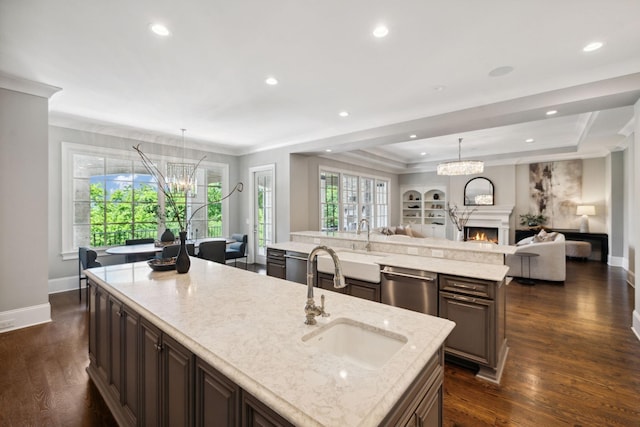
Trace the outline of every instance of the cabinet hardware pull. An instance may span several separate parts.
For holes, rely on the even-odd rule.
[[[155,349],[159,352],[162,351],[162,345],[160,344],[156,344],[158,343],[154,344]]]
[[[385,268],[385,269],[382,270],[382,273],[390,276],[394,276],[403,277],[422,280],[427,281],[435,281],[435,277],[421,276],[415,275],[397,272],[390,271]]]
[[[455,282],[451,282],[452,286],[460,288],[475,290],[477,290],[477,287],[474,285],[468,285],[462,284]]]
[[[453,295],[453,299],[456,300],[464,301],[469,302],[476,303],[476,299],[474,298],[472,298],[460,296],[455,295],[454,297]]]
[[[119,309],[116,313],[118,317],[122,317],[123,315],[123,314]]]

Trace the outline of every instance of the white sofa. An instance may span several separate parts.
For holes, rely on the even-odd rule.
[[[536,235],[523,239],[517,243],[516,253],[521,252],[535,253],[540,256],[525,258],[514,254],[506,256],[506,264],[509,268],[508,276],[517,277],[528,277],[530,261],[530,277],[533,279],[564,282],[566,278],[566,262],[565,235],[558,233],[553,241],[548,241],[534,242]]]

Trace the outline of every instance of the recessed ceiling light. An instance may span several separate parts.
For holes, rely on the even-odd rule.
[[[278,80],[276,78],[272,77],[268,77],[265,81],[266,84],[271,85],[276,85],[278,84]]]
[[[165,25],[159,23],[155,23],[150,26],[151,31],[156,34],[160,36],[168,36],[170,35],[170,31],[168,29]]]
[[[383,25],[379,25],[374,29],[373,34],[376,38],[382,38],[388,35],[389,31],[387,27]]]
[[[424,156],[428,153],[424,152],[421,152],[420,155],[422,156]]]
[[[417,137],[417,135],[416,134],[412,134],[408,136],[412,139],[418,138]]]
[[[349,113],[346,111],[341,111],[339,114],[340,117],[345,117],[349,116]]]
[[[534,139],[533,138],[529,138],[524,141],[527,143],[533,143],[534,141]]]
[[[332,152],[332,149],[325,149],[326,152]]]
[[[556,110],[550,110],[546,112],[546,115],[549,116],[557,114],[558,111]]]
[[[514,68],[510,66],[501,66],[494,69],[489,72],[489,76],[494,77],[500,77],[506,75],[510,73],[514,70]]]
[[[603,43],[601,42],[596,42],[598,41],[587,44],[588,45],[584,46],[582,50],[585,52],[591,52],[600,49],[603,45]]]
[[[438,86],[434,86],[433,89],[434,91],[438,92],[442,91],[446,89],[446,86],[442,85],[436,85]]]

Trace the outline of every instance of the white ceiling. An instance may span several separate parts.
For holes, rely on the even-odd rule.
[[[457,138],[463,137],[462,156],[486,159],[488,164],[554,156],[600,156],[620,145],[625,138],[620,132],[634,115],[631,106],[640,96],[640,2],[636,0],[578,0],[521,2],[509,0],[464,1],[460,0],[407,0],[399,3],[386,0],[278,0],[98,1],[0,0],[0,72],[63,88],[50,100],[51,124],[156,141],[179,142],[180,128],[187,128],[189,143],[232,154],[244,154],[289,145],[292,151],[320,153],[331,147],[333,155],[400,173],[434,169],[436,162],[457,157]],[[163,39],[148,31],[153,22],[163,22],[173,34]],[[386,38],[376,40],[371,31],[381,22],[391,30]],[[489,71],[502,66],[513,66],[514,71],[502,77],[489,77]],[[606,43],[602,49],[586,54],[581,47],[596,40]],[[281,83],[270,87],[263,82],[267,76],[275,76]],[[552,107],[560,112],[550,119],[543,113]],[[351,114],[344,119],[337,114],[344,109]]]

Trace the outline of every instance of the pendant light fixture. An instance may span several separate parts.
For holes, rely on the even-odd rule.
[[[167,165],[167,170],[166,181],[170,191],[188,194],[191,197],[195,197],[197,193],[197,180],[195,172],[197,166],[193,163],[186,163],[184,157],[186,148],[185,145],[185,136],[184,136],[186,129],[182,128],[183,155],[182,163],[168,162]]]
[[[461,146],[462,138],[459,138],[458,143],[459,147],[458,152],[458,161],[444,162],[437,165],[437,175],[448,175],[452,176],[457,175],[469,175],[482,173],[484,168],[484,162],[476,160],[469,160],[461,161]]]

